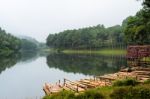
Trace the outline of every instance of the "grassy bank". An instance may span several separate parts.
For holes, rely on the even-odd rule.
[[[42,98],[45,99],[150,99],[150,80],[143,84],[134,84],[132,83],[137,81],[133,80],[129,79],[131,80],[125,80],[121,81],[122,83],[120,86],[120,81],[116,82],[115,81],[115,85],[111,86],[102,87],[88,90],[82,93],[77,93],[79,94],[69,91],[62,91],[59,93],[54,94],[50,96],[46,96]]]
[[[107,55],[125,55],[126,54],[126,50],[120,49],[104,49],[100,50],[64,50],[61,52],[68,54],[94,54]]]

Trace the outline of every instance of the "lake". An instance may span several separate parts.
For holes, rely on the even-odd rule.
[[[0,99],[39,99],[45,95],[45,94],[42,89],[43,85],[45,82],[54,83],[58,81],[59,80],[63,81],[63,77],[71,80],[78,80],[82,78],[86,78],[91,77],[95,75],[102,75],[119,71],[119,69],[123,66],[127,66],[127,63],[124,57],[125,56],[110,56],[92,55],[68,54],[50,54],[34,52],[27,52],[29,53],[25,53],[17,54],[5,57],[0,57]]]

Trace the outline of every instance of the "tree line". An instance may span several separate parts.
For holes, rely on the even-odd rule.
[[[78,29],[70,30],[66,30],[62,32],[54,34],[50,34],[47,39],[47,45],[50,47],[62,49],[68,48],[71,49],[87,49],[92,48],[90,49],[96,48],[100,48],[114,46],[119,46],[119,45],[124,43],[124,34],[122,30],[122,26],[118,25],[112,27],[106,28],[105,29],[104,25],[98,25],[96,26],[90,27]]]
[[[2,30],[0,27],[0,55],[4,55],[12,53],[17,52],[19,51],[21,47],[21,43],[20,39],[16,38],[18,37],[13,36],[10,34],[5,32],[5,30]]]
[[[125,36],[125,40],[126,38],[127,43],[132,44],[150,44],[150,0],[143,0],[143,8],[139,11],[137,12],[135,16],[131,16],[129,17],[125,20],[123,21],[127,23],[124,30]]]
[[[38,50],[45,47],[44,44],[39,42],[32,38],[28,37],[21,37],[23,38],[19,37],[16,37],[8,33],[6,33],[6,31],[0,28],[0,55],[3,56],[7,56],[11,54],[17,53],[21,51],[21,52],[24,51],[33,51]]]
[[[71,30],[65,30],[65,31],[53,34],[49,34],[49,35],[47,38],[47,44],[49,47],[61,49],[86,49],[91,48],[89,49],[97,48],[112,47],[116,47],[133,44],[135,45],[140,44],[150,44],[150,1],[148,0],[144,0],[142,6],[143,4],[143,8],[139,11],[137,13],[135,16],[130,16],[123,20],[122,25],[118,25],[107,28],[104,27],[104,25],[99,25],[91,27],[84,28]]]

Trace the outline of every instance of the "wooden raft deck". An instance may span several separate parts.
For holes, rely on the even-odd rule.
[[[101,76],[96,76],[92,78],[86,79],[81,79],[78,81],[71,81],[67,79],[64,79],[63,83],[61,85],[60,81],[57,83],[53,85],[46,83],[45,84],[43,87],[43,89],[46,95],[50,95],[56,93],[57,93],[63,90],[69,90],[75,92],[83,92],[88,89],[93,88],[105,86],[111,86],[113,81],[116,80],[124,79],[128,78],[132,78],[136,79],[140,82],[144,82],[145,80],[150,79],[150,68],[144,68],[134,67],[131,72],[127,72],[127,69],[125,69],[113,74],[109,74]]]

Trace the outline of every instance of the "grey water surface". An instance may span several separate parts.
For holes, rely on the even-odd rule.
[[[0,99],[39,99],[44,96],[44,91],[43,93],[42,87],[45,82],[54,83],[58,81],[59,80],[63,81],[63,77],[72,80],[78,80],[82,78],[86,78],[91,77],[95,75],[103,75],[105,74],[117,72],[121,67],[122,66],[126,66],[126,61],[123,56],[111,56],[91,55],[83,55],[75,54],[77,55],[55,54],[40,54],[37,52],[27,52],[29,53],[25,53],[4,57],[0,57]]]

